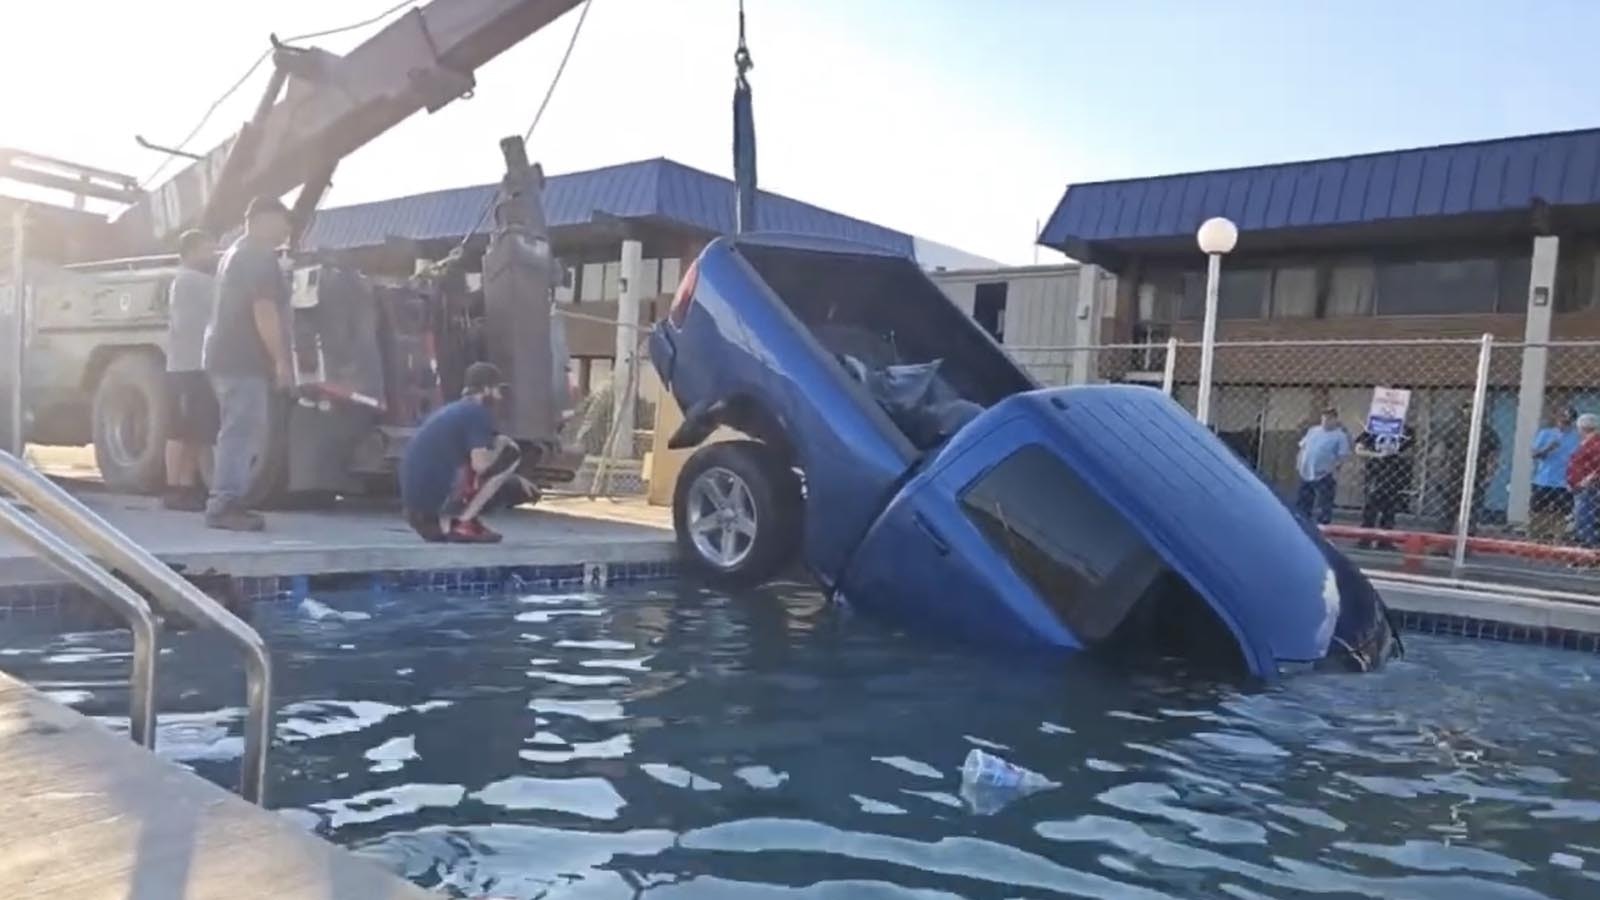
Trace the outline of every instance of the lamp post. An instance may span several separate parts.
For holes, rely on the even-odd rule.
[[[1221,257],[1234,249],[1238,236],[1237,226],[1227,218],[1213,217],[1202,223],[1196,235],[1199,248],[1207,254],[1208,260],[1199,378],[1197,394],[1196,415],[1201,424],[1209,427],[1211,423],[1210,404],[1212,388],[1216,322],[1218,311],[1218,297]]]

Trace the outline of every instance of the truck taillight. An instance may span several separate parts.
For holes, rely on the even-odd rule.
[[[693,296],[696,289],[698,277],[698,261],[694,261],[688,268],[684,274],[668,312],[668,319],[674,328],[681,327],[693,302]]]

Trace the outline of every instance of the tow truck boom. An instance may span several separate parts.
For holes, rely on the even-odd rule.
[[[293,212],[297,231],[305,227],[341,159],[423,108],[432,113],[474,89],[474,70],[576,6],[581,0],[434,0],[404,13],[343,57],[317,48],[293,47],[273,39],[273,74],[251,120],[237,133],[126,209],[114,223],[126,254],[165,251],[180,231],[198,226],[218,235],[237,225],[250,198],[259,195],[281,196],[298,187],[302,188]]]

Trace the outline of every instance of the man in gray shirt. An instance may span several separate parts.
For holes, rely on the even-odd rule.
[[[260,531],[265,519],[245,506],[256,458],[267,452],[271,422],[271,398],[274,386],[285,390],[293,385],[293,374],[287,328],[290,313],[288,283],[278,263],[277,250],[290,236],[290,224],[286,208],[276,198],[258,197],[247,207],[245,233],[226,251],[220,263],[215,304],[205,337],[203,363],[221,407],[221,425],[215,448],[215,465],[205,522],[209,527],[237,531]]]
[[[211,449],[217,435],[219,415],[215,395],[202,366],[203,343],[214,300],[215,245],[205,233],[190,229],[179,240],[180,267],[170,287],[168,301],[167,365],[168,424],[165,456],[168,490],[162,504],[171,510],[198,511],[205,509],[205,495],[199,475],[210,466]]]

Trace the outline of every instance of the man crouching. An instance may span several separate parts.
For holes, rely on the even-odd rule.
[[[432,542],[489,543],[501,541],[501,535],[485,527],[478,519],[490,506],[501,507],[536,500],[539,494],[531,482],[515,473],[521,456],[516,441],[495,431],[494,413],[508,390],[496,365],[479,362],[467,367],[462,397],[427,416],[407,446],[400,471],[402,496],[408,524],[425,540]]]

